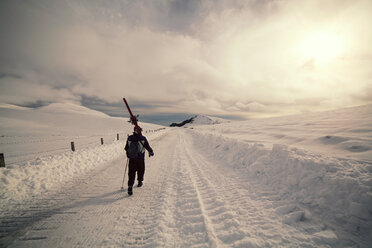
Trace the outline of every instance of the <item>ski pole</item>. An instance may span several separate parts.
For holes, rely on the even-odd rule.
[[[123,191],[124,187],[123,189],[125,178],[126,173],[129,160],[129,158],[127,158],[127,160],[124,172],[122,185],[121,188]]]

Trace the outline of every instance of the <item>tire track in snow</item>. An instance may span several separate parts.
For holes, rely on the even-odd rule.
[[[170,175],[170,183],[166,195],[165,215],[164,220],[161,224],[164,228],[163,236],[166,241],[165,247],[251,247],[253,242],[247,242],[244,238],[250,234],[244,232],[239,222],[239,213],[233,211],[235,206],[228,205],[224,194],[212,181],[216,181],[225,175],[211,171],[209,176],[199,168],[204,166],[210,169],[211,165],[207,162],[199,158],[196,151],[191,152],[192,148],[190,142],[186,141],[183,131],[178,130],[171,133],[177,138],[174,146],[175,154],[173,162],[174,169],[174,173]],[[242,204],[246,203],[244,199]]]
[[[231,247],[235,242],[243,239],[247,234],[242,231],[237,217],[224,200],[224,197],[220,195],[216,187],[199,167],[207,165],[208,164],[200,159],[196,160],[197,155],[195,151],[193,152],[190,151],[190,143],[186,142],[184,134],[181,134],[181,141],[185,150],[185,156],[189,164],[188,168],[190,174],[193,179],[195,187],[198,193],[199,199],[203,207],[204,217],[207,221],[210,231],[215,239],[213,247]],[[212,174],[212,171],[208,172]],[[215,181],[218,178],[214,178]]]
[[[177,131],[172,132],[174,140],[172,149],[174,152],[172,159],[173,172],[169,174],[169,183],[165,195],[164,216],[160,224],[163,230],[162,235],[164,242],[162,247],[191,247],[195,248],[200,247],[215,247],[215,238],[212,233],[208,228],[207,221],[203,212],[203,207],[201,204],[199,196],[187,167],[189,162],[183,155],[183,148]]]
[[[216,235],[221,242],[221,247],[263,247],[268,246],[311,247],[318,247],[313,241],[310,234],[291,226],[283,224],[283,219],[274,212],[272,200],[278,197],[271,192],[267,192],[263,195],[251,186],[244,177],[241,170],[237,170],[223,164],[219,161],[212,163],[209,161],[193,147],[193,143],[187,133],[183,132],[180,136],[184,143],[185,155],[190,162],[190,171],[195,180],[203,202],[206,207],[206,213],[208,217],[212,222]]]

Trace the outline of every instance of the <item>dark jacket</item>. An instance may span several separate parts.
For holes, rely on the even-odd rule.
[[[127,140],[125,148],[126,152],[127,151],[131,142],[135,142],[139,141],[139,143],[142,147],[141,152],[142,154],[140,158],[138,159],[144,159],[145,157],[145,149],[148,151],[150,156],[153,156],[154,154],[153,150],[150,146],[145,136],[139,135],[135,133],[132,134],[134,135],[130,135]]]

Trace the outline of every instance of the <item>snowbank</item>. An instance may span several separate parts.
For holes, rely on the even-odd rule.
[[[58,155],[39,158],[24,165],[11,165],[0,170],[0,195],[1,201],[0,206],[2,210],[15,203],[19,203],[31,197],[35,197],[49,191],[59,187],[76,176],[86,173],[93,169],[110,161],[118,158],[123,155],[124,141],[118,141],[108,145],[99,146],[85,149],[74,152],[68,152]]]
[[[351,232],[364,232],[364,235],[371,235],[370,230],[372,223],[372,165],[367,163],[312,154],[303,150],[277,144],[273,145],[271,150],[258,143],[253,144],[226,137],[195,131],[188,131],[194,136],[195,144],[202,152],[211,159],[222,161],[228,166],[244,169],[249,180],[259,187],[268,188],[275,192],[281,200],[294,203],[294,205],[287,205],[282,209],[277,209],[278,214],[282,214],[284,223],[288,224],[311,218],[311,212],[315,211],[320,218],[330,219],[330,223],[338,223],[342,220],[345,230]]]

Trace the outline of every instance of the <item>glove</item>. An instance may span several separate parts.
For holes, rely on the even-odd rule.
[[[150,152],[149,155],[149,157],[154,156],[154,152]]]

